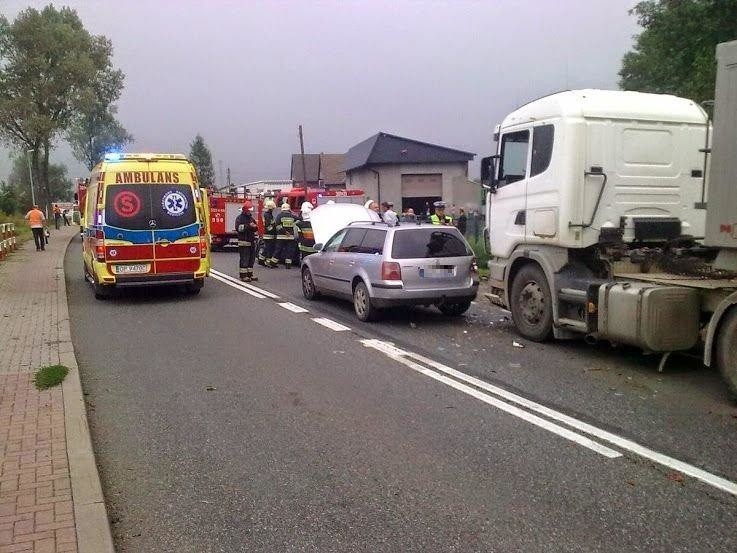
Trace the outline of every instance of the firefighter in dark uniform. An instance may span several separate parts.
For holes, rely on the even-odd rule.
[[[258,280],[253,273],[253,269],[255,258],[257,231],[258,233],[258,225],[251,212],[253,209],[253,205],[251,201],[246,201],[242,208],[242,213],[236,218],[235,225],[238,237],[238,248],[240,257],[239,264],[239,277],[242,281],[249,282]]]
[[[294,228],[296,220],[291,210],[289,205],[285,203],[281,207],[280,211],[275,218],[276,236],[276,244],[274,254],[271,260],[271,264],[275,266],[283,259],[287,269],[290,269],[296,256],[296,243],[294,235]]]
[[[305,257],[315,252],[314,246],[315,244],[314,235],[310,219],[310,214],[313,208],[311,202],[304,202],[301,207],[301,219],[295,223],[295,228],[294,232],[298,245],[300,261],[303,261]]]
[[[264,221],[264,233],[262,247],[259,251],[258,256],[258,264],[270,267],[274,267],[270,261],[274,254],[276,235],[276,228],[274,212],[276,205],[272,199],[264,201],[263,223]]]
[[[435,225],[452,225],[453,221],[452,217],[445,214],[445,203],[441,201],[436,201],[433,205],[435,209],[435,213],[430,217],[430,222]]]

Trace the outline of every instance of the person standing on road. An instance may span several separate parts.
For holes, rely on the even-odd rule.
[[[289,204],[285,203],[281,206],[280,213],[275,217],[276,237],[276,241],[275,251],[271,261],[274,266],[278,265],[279,261],[283,259],[287,269],[291,268],[293,260],[295,256],[295,241],[294,234],[295,218],[291,211]]]
[[[296,222],[294,230],[298,245],[300,262],[309,255],[315,252],[314,246],[315,244],[314,235],[310,219],[310,214],[313,208],[311,202],[304,202],[301,207],[301,220]]]
[[[452,225],[453,221],[452,217],[445,214],[445,203],[441,201],[436,201],[433,205],[435,209],[435,213],[430,217],[430,222],[435,225]]]
[[[274,254],[276,235],[276,229],[274,211],[276,204],[271,198],[264,202],[264,210],[263,217],[264,227],[263,246],[259,252],[258,257],[259,264],[271,268],[276,267],[270,262]]]
[[[457,220],[457,227],[460,233],[465,236],[467,228],[467,217],[463,208],[459,209],[459,216]]]
[[[24,218],[27,220],[32,231],[36,248],[36,251],[44,251],[46,240],[44,226],[45,217],[43,213],[39,208],[38,205],[33,205],[31,210],[28,211]]]
[[[383,221],[392,227],[397,225],[398,221],[398,217],[396,213],[393,209],[393,202],[383,202],[382,207],[384,208],[383,215]]]
[[[242,208],[242,213],[236,218],[235,225],[238,236],[238,248],[240,257],[239,262],[239,277],[241,281],[249,282],[258,280],[253,273],[253,269],[255,258],[255,242],[258,226],[252,214],[253,206],[251,201],[246,201]]]
[[[68,209],[64,209],[62,212],[62,217],[64,222],[64,226],[70,226],[70,222],[68,216]]]
[[[55,229],[58,230],[60,229],[61,215],[61,210],[58,205],[55,204],[53,208],[54,219],[55,223]]]

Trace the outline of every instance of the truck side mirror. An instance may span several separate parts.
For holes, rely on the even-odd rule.
[[[482,185],[492,193],[495,193],[498,187],[498,183],[496,179],[496,160],[498,160],[500,156],[496,154],[494,155],[482,158],[481,163],[481,179]]]

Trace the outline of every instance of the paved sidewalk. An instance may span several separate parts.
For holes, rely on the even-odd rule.
[[[78,225],[53,231],[45,252],[36,252],[31,241],[0,263],[0,454],[0,553],[15,551],[101,553],[113,550],[101,489],[92,451],[78,372],[70,335],[63,265],[64,254],[70,239],[78,234]],[[34,372],[41,366],[63,364],[71,370],[63,384],[43,392],[37,390],[33,383]]]

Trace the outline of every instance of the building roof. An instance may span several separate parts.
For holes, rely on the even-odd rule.
[[[296,182],[299,183],[304,180],[308,182],[317,182],[320,177],[320,154],[304,154],[304,163],[306,178],[303,179],[303,173],[302,154],[292,154],[291,167],[291,179]]]
[[[320,154],[320,159],[319,178],[323,185],[327,186],[332,185],[344,184],[346,180],[344,166],[345,154]]]
[[[565,116],[589,118],[663,121],[706,125],[707,115],[699,105],[690,100],[670,95],[608,90],[586,89],[559,92],[533,101],[519,108],[507,116],[502,123],[502,129],[520,124]]]
[[[350,148],[345,157],[345,170],[348,171],[374,164],[439,163],[467,162],[476,157],[474,153],[467,152],[410,139],[382,132],[379,133]]]

